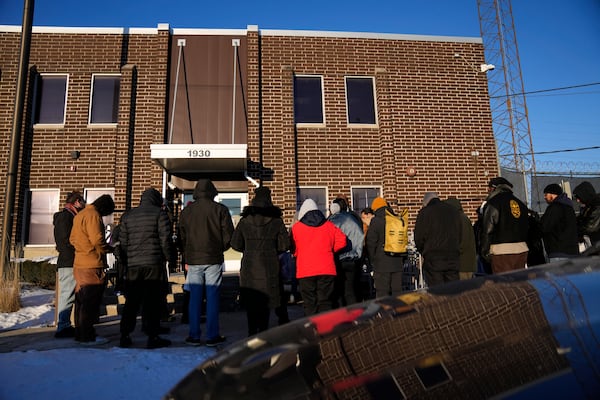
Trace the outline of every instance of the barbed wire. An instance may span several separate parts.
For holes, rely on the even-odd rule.
[[[584,162],[562,161],[546,161],[536,160],[536,173],[539,175],[573,175],[596,176],[600,176],[600,162]]]

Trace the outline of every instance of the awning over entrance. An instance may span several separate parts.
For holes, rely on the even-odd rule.
[[[151,159],[160,165],[168,174],[191,180],[195,180],[202,177],[221,176],[242,176],[247,168],[247,144],[151,144]]]

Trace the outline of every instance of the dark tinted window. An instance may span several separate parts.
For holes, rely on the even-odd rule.
[[[420,368],[415,368],[415,371],[425,389],[430,389],[434,387],[444,383],[450,381],[450,377],[442,364],[437,364],[428,367]]]
[[[90,116],[90,123],[118,123],[118,118],[119,91],[120,83],[120,77],[116,76],[94,76],[93,83]]]
[[[36,83],[37,84],[36,97],[36,108],[35,112],[34,123],[39,124],[64,124],[65,106],[66,102],[67,76],[63,75],[56,76],[52,75],[40,75]]]
[[[315,201],[318,207],[323,213],[325,215],[327,215],[328,205],[327,203],[326,190],[325,188],[313,187],[312,188],[306,187],[298,188],[296,210],[299,210],[303,203],[306,199],[310,198]]]
[[[373,84],[373,78],[346,78],[347,107],[348,117],[348,123],[353,124],[376,124],[375,108]]]
[[[294,77],[294,109],[295,123],[323,123],[323,108],[322,85],[321,77],[300,77]]]
[[[359,188],[352,188],[352,210],[358,211],[371,206],[372,202],[375,198],[380,196],[380,188],[376,187],[363,187]]]

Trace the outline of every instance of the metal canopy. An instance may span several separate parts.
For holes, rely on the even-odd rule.
[[[243,174],[247,168],[247,144],[151,144],[151,159],[158,164],[169,174],[187,179],[202,176],[209,174],[218,175],[234,175]]]

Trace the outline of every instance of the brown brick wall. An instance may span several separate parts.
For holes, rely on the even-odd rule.
[[[467,213],[474,217],[474,211],[484,199],[487,180],[497,169],[494,141],[485,75],[476,73],[463,60],[454,58],[454,53],[460,53],[475,66],[484,60],[482,44],[328,37],[296,37],[262,36],[261,41],[263,119],[263,159],[265,166],[275,170],[274,182],[285,187],[283,194],[274,191],[276,204],[285,204],[286,210],[293,209],[296,197],[288,189],[297,186],[327,186],[330,201],[339,193],[350,195],[350,187],[362,185],[383,186],[383,196],[397,207],[409,207],[412,223],[416,217],[424,192],[434,190],[443,198],[454,195],[460,198]],[[323,74],[326,126],[315,128],[298,127],[294,133],[291,79],[294,74]],[[378,128],[350,128],[346,122],[344,77],[351,75],[376,77]],[[276,144],[281,135],[292,139],[297,134],[299,168],[297,178],[290,168],[294,160],[293,148],[288,140],[285,153]],[[418,171],[415,177],[407,176],[406,171],[410,165]],[[478,150],[480,155],[477,161],[470,155],[473,150]]]
[[[484,198],[486,182],[498,170],[485,76],[470,68],[483,62],[483,46],[477,43],[329,37],[272,36],[250,29],[247,38],[247,83],[248,154],[250,175],[272,187],[275,204],[284,208],[286,222],[290,223],[295,211],[297,186],[326,186],[331,201],[339,192],[350,196],[351,186],[382,186],[384,197],[396,207],[409,207],[411,223],[415,220],[424,191],[436,190],[444,198],[451,195],[459,197],[466,212],[474,218],[474,211]],[[25,146],[16,209],[22,212],[22,195],[30,188],[60,188],[62,196],[71,189],[114,187],[118,221],[121,210],[137,205],[141,192],[148,186],[161,187],[162,170],[150,160],[150,143],[163,143],[167,127],[165,115],[166,107],[169,31],[164,29],[157,34],[33,33],[30,64],[39,73],[69,73],[69,80],[66,124],[59,128],[25,127]],[[18,63],[19,33],[1,32],[0,37],[0,100],[0,156],[7,161]],[[91,127],[87,125],[91,77],[93,73],[122,73],[119,121],[116,127]],[[323,74],[325,101],[325,127],[296,127],[293,120],[293,74]],[[349,127],[346,122],[344,76],[375,76],[378,127]],[[82,156],[74,163],[70,157],[71,150],[79,150]],[[417,169],[414,178],[405,173],[409,166]],[[133,159],[128,159],[130,142],[133,146]],[[480,152],[477,160],[470,155],[473,150]],[[453,56],[459,52],[467,62]],[[128,170],[133,180],[128,182]],[[21,214],[15,225],[21,224]]]
[[[61,188],[61,203],[66,193],[73,189],[94,188],[115,188],[116,219],[126,207],[125,203],[128,145],[129,135],[133,134],[134,154],[132,163],[131,202],[136,206],[145,187],[153,186],[160,189],[162,182],[162,170],[150,161],[150,143],[163,143],[165,128],[165,104],[167,60],[169,33],[166,29],[156,34],[139,34],[129,35],[107,34],[36,33],[32,35],[30,64],[39,73],[65,73],[69,75],[66,117],[64,127],[30,127],[30,115],[24,120],[25,146],[30,145],[30,157],[27,161],[28,148],[23,153],[24,159],[20,166],[20,175],[29,179],[22,179],[18,192],[22,195],[30,188]],[[17,75],[19,34],[1,33],[0,38],[0,53],[4,54],[1,61],[0,94],[2,101],[0,116],[2,160],[6,160],[14,105],[14,84]],[[116,127],[96,127],[87,125],[92,73],[121,73],[119,119]],[[79,160],[73,161],[69,155],[74,149],[82,152]],[[130,113],[135,96],[135,115],[131,124]],[[22,201],[18,197],[15,208],[22,212]],[[132,78],[135,73],[137,85],[132,86]],[[5,201],[3,192],[0,201]],[[72,172],[71,165],[77,166]]]

